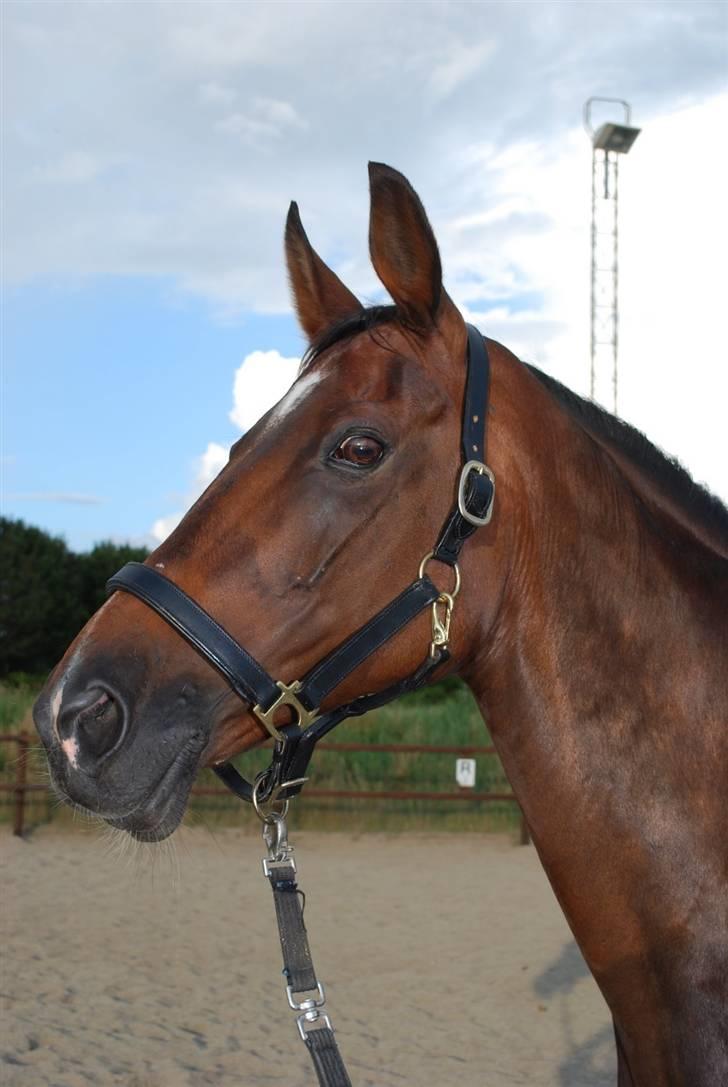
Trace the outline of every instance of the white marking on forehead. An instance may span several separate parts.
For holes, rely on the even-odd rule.
[[[155,568],[163,570],[165,569],[165,564],[160,562],[161,563],[155,563]]]
[[[73,768],[77,770],[78,764],[78,745],[77,740],[73,737],[69,737],[61,742],[61,747]]]
[[[322,380],[325,375],[321,370],[317,369],[310,372],[297,379],[289,391],[277,405],[273,412],[271,422],[277,423],[287,415],[307,396],[312,392],[314,387]]]

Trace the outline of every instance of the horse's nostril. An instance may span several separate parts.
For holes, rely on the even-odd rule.
[[[58,734],[65,748],[66,741],[71,741],[72,746],[66,750],[93,759],[98,759],[110,751],[117,743],[123,730],[124,722],[124,715],[117,701],[102,689],[93,687],[87,689],[81,694],[64,703],[58,722]]]

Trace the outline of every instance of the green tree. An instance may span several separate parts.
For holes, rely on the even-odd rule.
[[[0,518],[0,676],[13,672],[44,673],[54,666],[83,625],[104,600],[106,580],[127,561],[142,560],[147,555],[144,549],[106,542],[97,545],[87,554],[74,554],[63,540],[18,520]]]
[[[23,522],[2,518],[0,522],[0,674],[16,671],[41,672],[51,667],[58,655],[57,650],[72,640],[83,622],[79,598],[74,558],[63,541]]]
[[[146,549],[129,545],[118,545],[110,541],[104,541],[95,545],[91,551],[76,555],[79,573],[79,586],[82,605],[86,615],[90,616],[102,605],[106,598],[105,585],[107,580],[126,563],[132,561],[143,561],[149,553]]]

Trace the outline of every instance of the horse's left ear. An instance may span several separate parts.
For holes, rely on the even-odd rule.
[[[407,321],[415,327],[425,331],[457,311],[442,285],[442,271],[437,242],[420,199],[408,181],[402,174],[385,164],[369,162],[371,206],[369,241],[371,259],[377,274]]]
[[[307,337],[312,340],[337,320],[359,312],[362,308],[361,303],[317,254],[311,245],[301,222],[297,204],[292,201],[288,214],[285,232],[285,252],[294,302],[299,321]]]

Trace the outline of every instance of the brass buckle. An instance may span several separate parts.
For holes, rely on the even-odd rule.
[[[301,682],[297,680],[288,685],[278,680],[276,684],[281,692],[280,696],[276,699],[269,709],[265,710],[259,704],[253,707],[253,712],[274,739],[285,742],[285,737],[276,727],[273,719],[277,710],[284,706],[289,706],[295,711],[297,719],[294,723],[303,731],[319,717],[318,708],[310,711],[298,700],[297,694],[301,689]]]
[[[458,509],[462,517],[471,524],[477,527],[485,526],[490,522],[493,510],[495,493],[495,478],[492,470],[483,463],[476,460],[470,460],[462,467],[458,488]],[[467,510],[465,493],[469,476],[473,471],[480,475],[486,475],[490,480],[493,486],[493,493],[484,517],[479,517]]]

